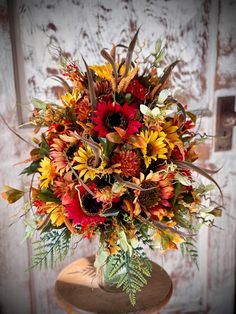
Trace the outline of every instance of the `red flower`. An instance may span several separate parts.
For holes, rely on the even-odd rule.
[[[126,90],[127,93],[130,93],[137,98],[143,101],[147,93],[147,88],[146,88],[136,79],[137,80],[132,80],[128,86]]]
[[[88,215],[82,207],[80,203],[79,198],[77,195],[76,197],[74,197],[73,201],[66,205],[65,206],[66,210],[68,213],[68,218],[72,220],[72,224],[75,226],[77,225],[81,225],[82,229],[82,231],[89,226],[95,226],[101,224],[103,224],[105,220],[105,217],[101,217],[98,215]],[[80,193],[80,197],[83,201],[83,199],[87,200],[85,201],[90,203],[91,209],[95,208],[99,210],[101,206],[102,205],[95,200],[97,199],[94,199],[88,200],[88,194],[83,187],[79,187]]]
[[[137,109],[134,108],[127,103],[122,106],[117,103],[107,102],[101,101],[103,102],[99,103],[97,109],[95,113],[97,115],[92,119],[96,126],[95,126],[94,130],[98,132],[98,136],[102,137],[107,135],[108,133],[117,131],[115,130],[115,126],[116,127],[120,128],[126,131],[126,135],[128,136],[134,133],[137,133],[139,129],[142,125],[139,121],[135,120],[134,119]]]

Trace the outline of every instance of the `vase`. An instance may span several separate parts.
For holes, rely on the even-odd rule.
[[[118,282],[121,277],[125,272],[125,268],[124,267],[119,270],[116,274],[111,277],[110,275],[112,271],[114,268],[115,259],[115,255],[109,255],[104,251],[98,251],[96,258],[96,261],[100,259],[100,260],[104,261],[98,265],[95,264],[97,276],[97,280],[99,287],[103,290],[107,292],[116,293],[122,292],[122,287],[117,287]]]

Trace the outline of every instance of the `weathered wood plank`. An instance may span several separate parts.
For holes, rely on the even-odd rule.
[[[27,314],[31,312],[30,279],[30,274],[24,271],[28,266],[28,250],[26,242],[21,243],[24,235],[24,228],[22,224],[15,224],[11,227],[8,226],[15,220],[15,216],[18,211],[18,206],[6,206],[6,202],[0,199],[0,208],[1,212],[0,227],[0,312],[5,314],[22,313]],[[18,120],[16,106],[16,102],[14,81],[12,61],[12,51],[9,33],[8,17],[6,1],[2,0],[0,2],[0,88],[0,111],[10,125],[18,125]],[[23,156],[22,152],[25,148],[18,138],[14,137],[0,119],[1,138],[0,151],[1,161],[0,174],[0,190],[2,190],[4,184],[10,183],[17,188],[21,187],[21,183],[18,176],[20,169],[13,165]]]
[[[162,38],[167,40],[167,48],[168,62],[178,59],[184,60],[178,67],[173,78],[174,85],[183,89],[189,104],[195,108],[208,108],[209,98],[207,76],[211,63],[212,55],[207,53],[210,34],[209,30],[214,16],[210,13],[215,5],[208,0],[196,1],[185,1],[180,3],[176,1],[151,1],[131,0],[73,1],[54,1],[50,2],[31,0],[33,1],[18,0],[16,6],[22,46],[23,56],[20,57],[19,64],[23,63],[24,72],[27,89],[25,93],[28,100],[33,96],[45,99],[55,99],[58,89],[53,87],[56,83],[47,78],[52,74],[57,73],[57,65],[55,55],[59,46],[68,54],[81,61],[81,54],[85,57],[88,63],[100,63],[102,59],[99,52],[104,46],[110,48],[112,43],[128,43],[138,26],[142,25],[139,38],[139,46],[144,46],[142,54],[147,54],[153,49],[156,38]],[[27,106],[23,108],[24,121],[28,115]],[[54,56],[50,55],[50,51]]]
[[[215,178],[221,183],[225,199],[225,210],[223,213],[223,218],[216,222],[221,229],[215,231],[211,230],[209,234],[208,267],[208,307],[209,313],[219,314],[222,313],[234,313],[235,291],[235,252],[236,226],[235,222],[236,218],[235,211],[236,204],[235,189],[236,175],[234,170],[236,167],[236,132],[233,133],[233,149],[228,152],[220,152],[213,154],[210,162],[217,167],[224,166]],[[217,96],[228,95],[236,95],[236,40],[235,36],[236,30],[235,18],[236,14],[236,2],[228,0],[224,1],[218,1],[219,7],[218,25],[217,48],[217,58],[215,78],[215,105]]]
[[[235,70],[236,64],[236,36],[235,38],[236,28],[235,18],[236,10],[236,1],[224,1],[220,0],[219,3],[219,13],[218,26],[217,49],[217,64],[215,80],[215,90],[227,90],[236,88],[236,74]]]

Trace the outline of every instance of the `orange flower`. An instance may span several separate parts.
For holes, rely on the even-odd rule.
[[[72,132],[71,135],[60,135],[59,138],[54,138],[53,143],[51,146],[50,157],[51,157],[57,172],[61,175],[70,169],[66,155],[70,157],[73,157],[74,151],[75,153],[76,148],[76,144],[78,141],[78,139],[72,135],[74,134]],[[69,156],[70,154],[72,155],[73,156]],[[73,159],[71,162],[72,162],[73,165]]]
[[[75,184],[73,180],[72,179],[72,172],[69,172],[65,174],[64,177],[58,177],[57,181],[56,179],[53,188],[52,188],[56,197],[61,199],[62,204],[65,205],[71,202],[77,193],[77,192],[75,189]]]
[[[135,190],[135,197],[134,202],[135,206],[134,210],[138,213],[143,210],[146,214],[148,216],[152,215],[154,218],[158,218],[160,221],[164,216],[170,218],[174,215],[168,212],[168,208],[172,207],[170,200],[174,195],[174,191],[173,182],[174,175],[171,173],[164,173],[160,172],[154,173],[151,170],[150,173],[145,177],[143,173],[140,173],[140,178],[133,178],[133,182],[142,188],[142,190]]]

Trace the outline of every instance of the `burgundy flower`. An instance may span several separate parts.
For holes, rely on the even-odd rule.
[[[93,120],[96,126],[95,126],[94,130],[98,132],[98,136],[103,137],[107,135],[108,133],[117,131],[115,130],[115,126],[116,127],[120,128],[126,131],[126,135],[128,136],[134,133],[137,133],[139,129],[142,125],[139,121],[135,120],[134,119],[137,109],[134,108],[127,103],[122,106],[117,103],[107,102],[101,101],[103,102],[99,103],[96,111]]]
[[[127,93],[131,93],[134,96],[142,101],[143,101],[147,93],[147,88],[146,88],[141,84],[140,83],[137,79],[131,81],[126,90]]]

